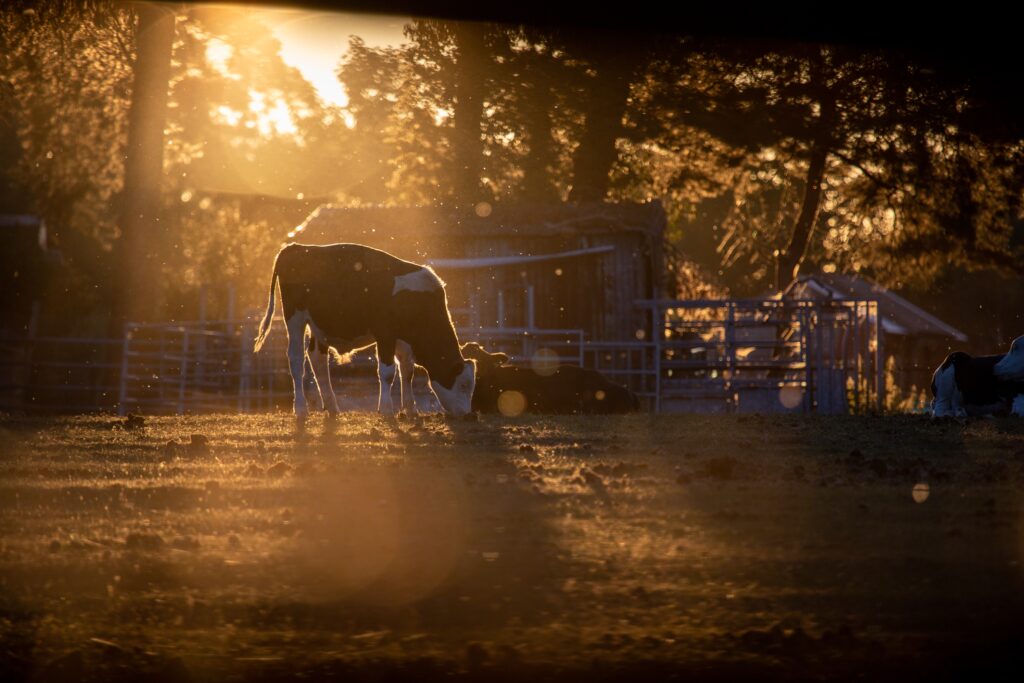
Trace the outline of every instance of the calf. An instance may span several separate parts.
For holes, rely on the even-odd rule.
[[[1014,340],[1008,353],[973,357],[963,352],[952,352],[934,372],[931,385],[934,417],[998,414],[1008,412],[1017,415],[1024,415],[1024,335]]]
[[[519,392],[525,399],[525,410],[541,413],[572,413],[599,414],[622,413],[639,410],[639,398],[626,388],[610,382],[597,371],[569,365],[558,365],[551,374],[540,375],[532,369],[506,365],[509,357],[503,353],[490,353],[474,341],[461,346],[465,356],[476,361],[478,370],[477,381],[473,397],[473,409],[482,412],[498,412],[500,396],[506,392]]]
[[[416,412],[411,386],[416,364],[427,370],[430,386],[445,411],[462,416],[470,411],[475,381],[475,362],[462,356],[447,304],[443,283],[429,267],[407,262],[380,250],[353,244],[318,246],[288,244],[278,253],[272,274],[268,307],[254,346],[258,352],[270,331],[275,307],[275,284],[280,283],[281,301],[288,334],[288,360],[294,387],[294,412],[301,420],[308,412],[301,384],[304,361],[307,354],[326,411],[338,413],[338,404],[332,388],[328,367],[328,349],[344,354],[376,344],[379,386],[378,412],[394,413],[390,392],[396,373],[396,355],[401,379],[401,407],[411,414]],[[303,341],[307,330],[311,333],[308,349]]]

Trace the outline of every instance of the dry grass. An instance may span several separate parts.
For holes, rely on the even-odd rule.
[[[952,678],[1019,657],[1024,584],[1021,485],[1024,480],[1024,429],[1019,421],[932,422],[917,417],[829,418],[715,416],[446,420],[438,416],[395,423],[362,413],[314,420],[298,435],[288,415],[148,418],[134,430],[115,417],[0,420],[0,675],[5,680],[105,680],[143,675],[150,680],[273,680],[346,676],[351,679],[504,679],[768,678]],[[916,503],[912,492],[927,483],[927,499]]]

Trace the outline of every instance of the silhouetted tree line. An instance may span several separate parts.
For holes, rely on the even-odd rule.
[[[970,292],[972,282],[996,283],[1007,294],[977,329],[1013,336],[1022,323],[1024,120],[991,93],[991,85],[912,51],[848,46],[774,43],[643,32],[418,20],[408,24],[402,46],[373,48],[355,36],[337,72],[351,99],[343,112],[321,102],[307,82],[280,61],[279,47],[267,30],[234,14],[191,8],[177,15],[170,50],[162,181],[154,217],[174,215],[173,227],[152,229],[148,243],[173,256],[157,272],[174,290],[176,273],[189,272],[196,282],[224,275],[195,268],[203,238],[227,250],[226,240],[210,241],[209,229],[238,230],[217,204],[197,205],[204,191],[330,196],[343,203],[472,205],[482,201],[570,202],[662,200],[670,215],[669,247],[682,288],[693,290],[696,276],[718,290],[746,296],[786,285],[796,274],[814,269],[860,272],[913,295],[949,285]],[[45,215],[84,264],[143,231],[124,214],[124,187],[132,187],[129,111],[141,94],[145,11],[119,5],[48,2],[4,6],[0,21],[0,97],[4,98],[0,151],[11,189],[6,199]],[[254,92],[283,99],[293,113],[294,131],[262,131],[258,113],[249,106]],[[211,46],[229,48],[226,66],[211,59]],[[285,226],[265,226],[276,241]]]

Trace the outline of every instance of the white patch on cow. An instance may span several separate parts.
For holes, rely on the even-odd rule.
[[[1011,410],[1011,414],[1015,416],[1024,417],[1024,394],[1020,394],[1014,397]]]
[[[468,414],[471,410],[472,398],[475,386],[476,365],[474,360],[467,360],[463,370],[455,380],[451,389],[447,389],[438,382],[430,381],[431,387],[445,411],[456,416],[462,416]]]
[[[427,292],[440,290],[444,287],[444,283],[430,267],[424,267],[423,268],[401,276],[396,276],[392,295],[396,294],[400,291],[412,291]]]
[[[938,372],[934,380],[936,389],[932,409],[933,417],[949,417],[954,416],[959,417],[963,416],[962,400],[960,396],[960,392],[955,381],[955,370],[952,362],[947,368]]]
[[[1024,381],[1024,335],[1014,340],[1011,345],[1010,350],[993,368],[994,375],[1001,380],[1006,381]]]

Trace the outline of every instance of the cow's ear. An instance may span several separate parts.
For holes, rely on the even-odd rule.
[[[509,356],[502,352],[499,352],[490,354],[490,358],[495,362],[500,365],[506,364],[509,360]]]

